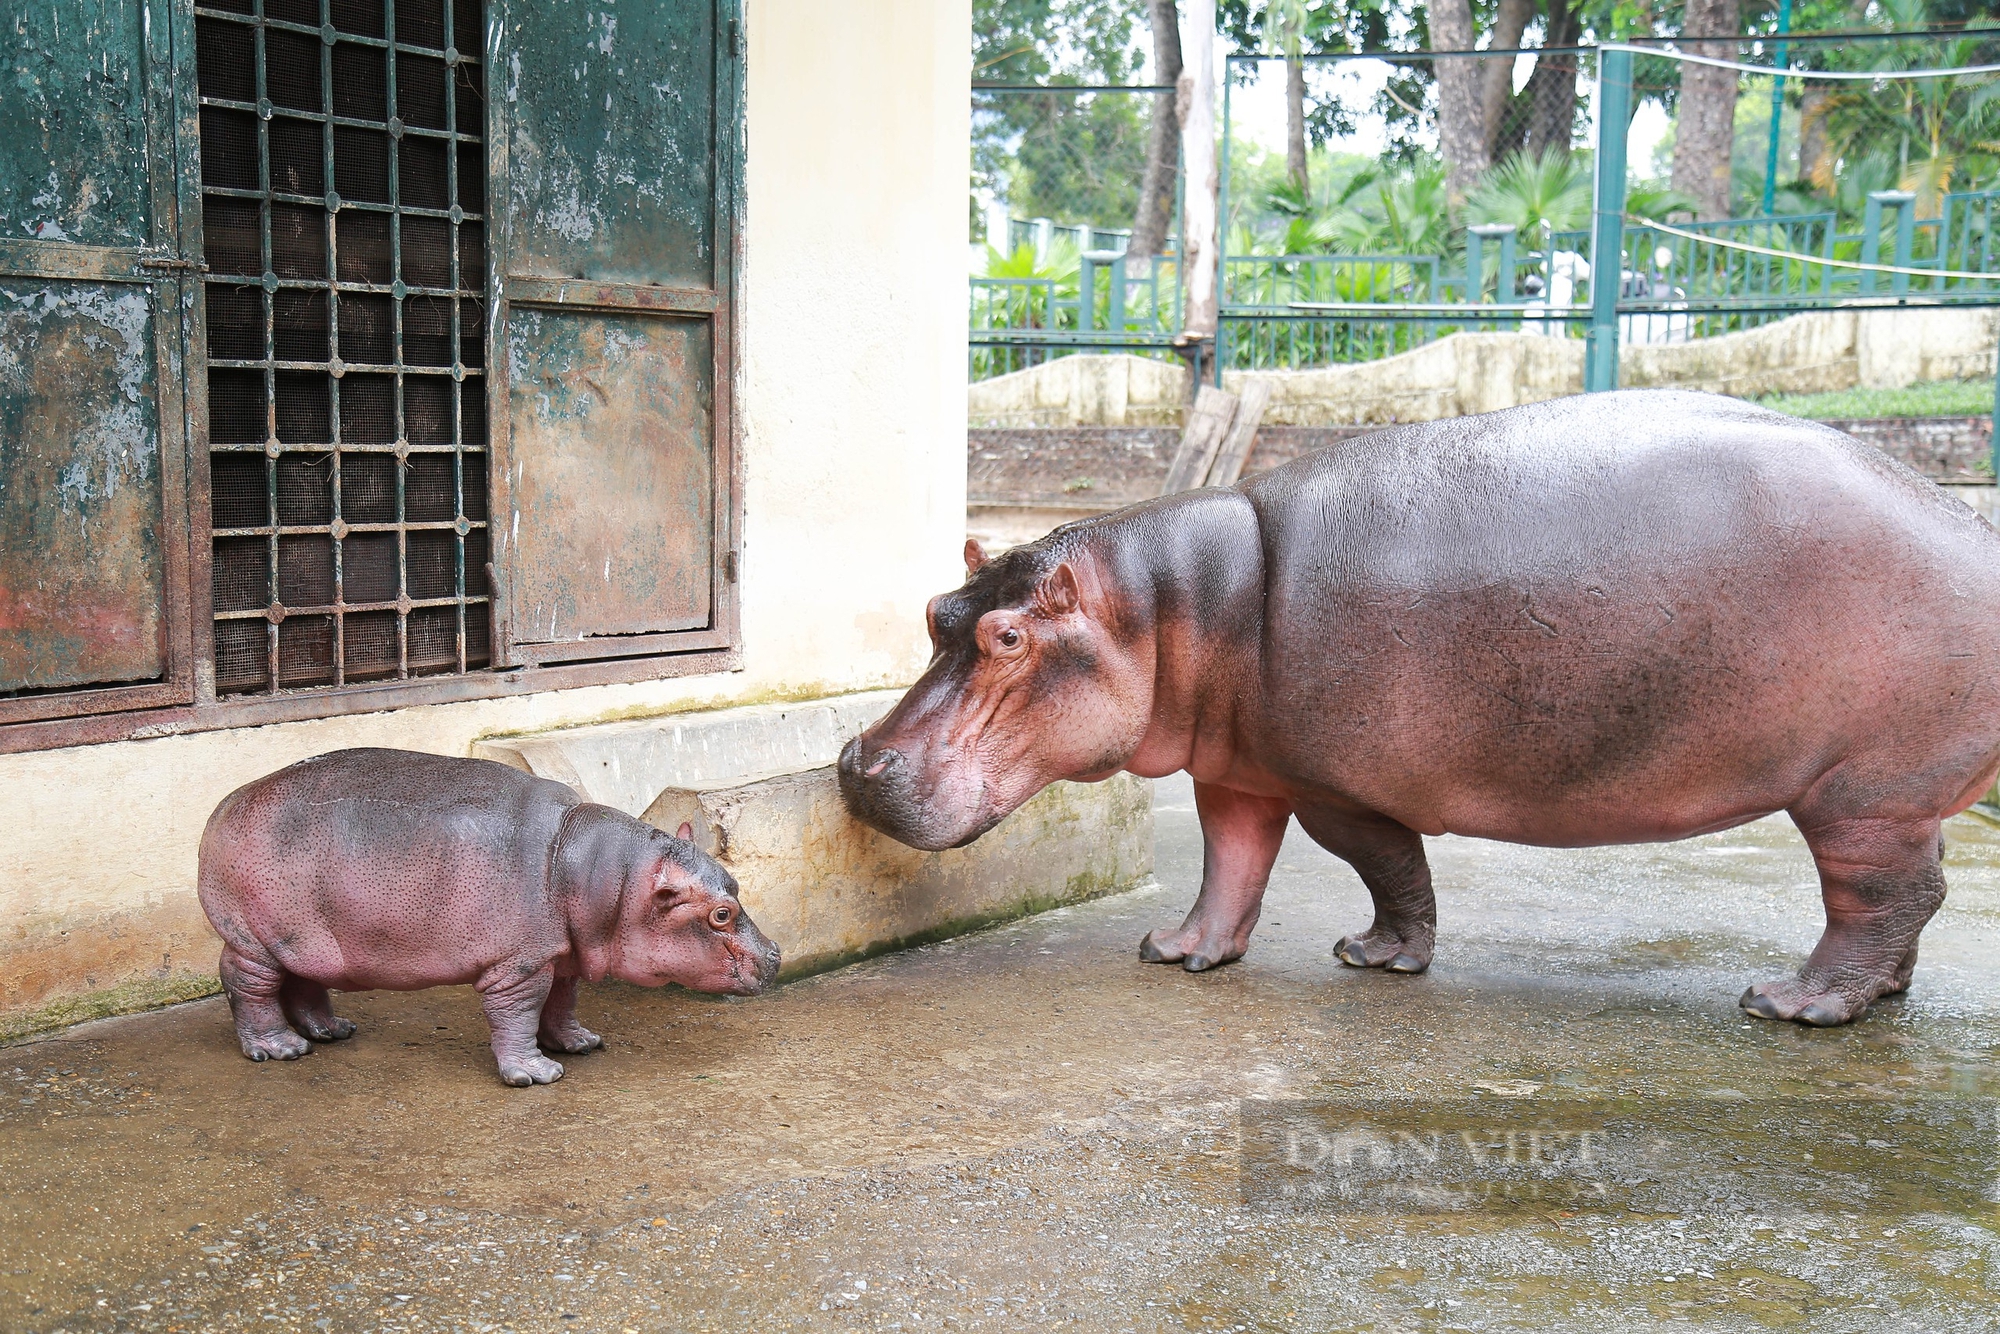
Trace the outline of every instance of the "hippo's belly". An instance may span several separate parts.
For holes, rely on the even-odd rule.
[[[368,769],[370,752],[343,752],[274,775],[237,793],[205,838],[203,901],[220,931],[253,937],[290,972],[338,989],[411,989],[475,981],[496,963],[530,953],[553,954],[563,946],[559,927],[546,901],[549,849],[563,814],[575,800],[565,789],[491,766],[467,769],[465,762],[409,756],[377,775]]]
[[[1831,772],[1942,812],[2000,753],[2000,538],[1961,505],[1840,436],[1764,414],[1703,417],[1699,399],[1693,425],[1636,441],[1562,436],[1588,425],[1591,405],[1466,431],[1456,448],[1388,449],[1353,454],[1258,500],[1268,559],[1263,689],[1272,769],[1308,800],[1313,790],[1379,811],[1417,829],[1559,845],[1655,840],[1705,832],[1793,806]]]

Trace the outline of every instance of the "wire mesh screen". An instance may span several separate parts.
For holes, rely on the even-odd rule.
[[[216,690],[226,696],[475,670],[490,664],[485,397],[485,214],[483,24],[477,0],[239,0],[196,8],[205,240]]]
[[[970,286],[971,379],[986,379],[1081,351],[1121,351],[1171,357],[1167,345],[1181,327],[1182,274],[1179,262],[1179,172],[1177,132],[1155,142],[1155,120],[1173,95],[1137,86],[1081,89],[981,87],[974,90],[972,151],[975,248]]]

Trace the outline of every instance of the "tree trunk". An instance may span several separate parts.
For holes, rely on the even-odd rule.
[[[1178,84],[1178,111],[1182,129],[1182,152],[1186,175],[1183,209],[1187,295],[1184,311],[1184,340],[1214,337],[1218,320],[1218,172],[1216,140],[1214,48],[1216,0],[1189,0],[1184,49],[1185,63]]]
[[[1288,58],[1286,62],[1287,130],[1287,166],[1289,177],[1299,186],[1303,197],[1309,199],[1310,186],[1306,139],[1304,103],[1304,63],[1302,59]]]
[[[1671,185],[1697,202],[1699,219],[1712,220],[1730,217],[1731,160],[1738,75],[1736,71],[1682,62],[1676,136]],[[1740,0],[1688,0],[1683,33],[1688,36],[1735,36],[1741,29]],[[1734,60],[1737,50],[1730,44],[1706,42],[1689,46],[1691,52]]]
[[[1801,100],[1801,125],[1797,179],[1811,184],[1817,188],[1830,190],[1832,186],[1831,164],[1826,162],[1826,129],[1824,119],[1829,91],[1824,83],[1809,81],[1804,84]]]
[[[1180,126],[1175,93],[1154,94],[1153,116],[1135,217],[1127,253],[1134,270],[1149,267],[1151,259],[1163,252],[1172,218],[1180,143]],[[1176,86],[1183,72],[1176,0],[1149,0],[1148,8],[1153,37],[1153,65],[1151,83]]]
[[[1490,163],[1485,150],[1482,115],[1480,61],[1468,57],[1433,61],[1433,70],[1438,90],[1438,121],[1440,149],[1447,168],[1447,191],[1453,202],[1460,202],[1474,189]],[[1432,48],[1439,50],[1468,50],[1474,46],[1475,36],[1470,0],[1433,0],[1428,13]]]
[[[1529,105],[1526,150],[1537,158],[1553,148],[1566,154],[1570,148],[1574,130],[1577,101],[1578,58],[1574,52],[1558,52],[1539,55],[1526,92]],[[1580,35],[1580,21],[1566,0],[1550,0],[1545,46],[1558,47],[1574,45]]]
[[[1497,160],[1504,116],[1513,91],[1514,56],[1494,56],[1477,62],[1481,81],[1481,128],[1483,149],[1489,161]],[[1492,29],[1489,49],[1502,50],[1519,47],[1526,26],[1535,12],[1534,0],[1500,0]]]

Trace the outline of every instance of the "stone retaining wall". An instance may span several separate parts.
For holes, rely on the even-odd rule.
[[[2000,337],[2000,311],[1901,308],[1810,312],[1744,332],[1680,344],[1621,347],[1620,382],[1625,388],[1676,387],[1745,397],[1865,388],[1898,388],[1922,381],[1990,378]],[[1377,425],[1469,415],[1553,398],[1582,391],[1583,342],[1523,333],[1459,333],[1378,361],[1297,371],[1226,372],[1223,386],[1237,391],[1249,377],[1269,381],[1274,389],[1265,421],[1292,426]],[[969,386],[968,423],[975,429],[1083,426],[1178,426],[1188,393],[1187,373],[1179,363],[1128,356],[1078,355]]]

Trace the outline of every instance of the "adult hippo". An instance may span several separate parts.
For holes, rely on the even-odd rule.
[[[1069,525],[992,560],[968,542],[966,584],[929,604],[934,660],[896,708],[841,754],[841,786],[855,814],[904,843],[931,850],[970,843],[1051,781],[1191,772],[1206,849],[1201,892],[1182,926],[1147,935],[1140,956],[1201,971],[1243,954],[1289,817],[1355,869],[1373,896],[1374,924],[1337,945],[1343,962],[1415,974],[1432,960],[1436,907],[1421,836],[1449,833],[1554,847],[1680,839],[1788,811],[1820,872],[1827,929],[1796,977],[1749,987],[1740,1004],[1761,1017],[1840,1025],[1909,983],[1921,930],[1943,900],[1940,822],[1978,799],[2000,768],[2000,535],[1920,475],[1838,432],[1720,397],[1657,391],[1608,393],[1384,431],[1226,488],[1184,492]]]

